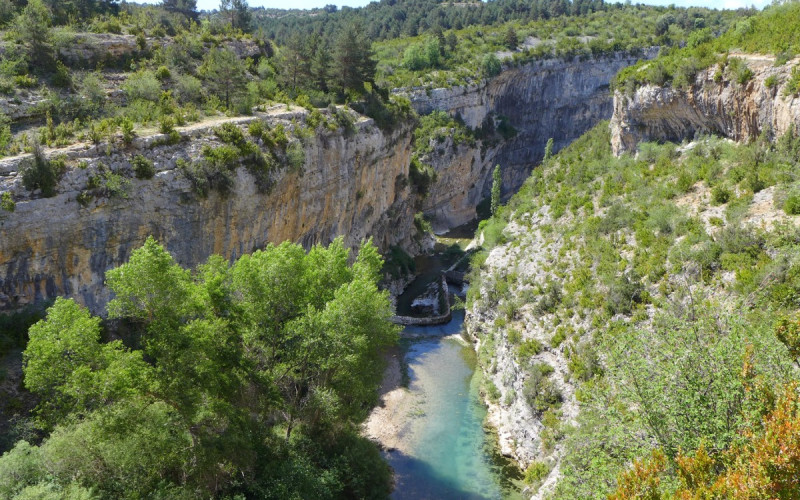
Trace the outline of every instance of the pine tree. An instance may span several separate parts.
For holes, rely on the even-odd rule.
[[[500,166],[496,165],[492,176],[493,180],[491,194],[491,214],[496,215],[500,205],[501,191],[502,183]]]
[[[199,14],[197,10],[197,4],[196,0],[163,0],[162,5],[166,11],[184,15],[187,19],[197,21]]]
[[[360,22],[354,21],[347,26],[340,34],[336,41],[334,58],[335,66],[334,82],[340,91],[354,90],[358,92],[364,91],[364,82],[374,83],[376,62],[373,58],[371,43],[367,38]]]
[[[221,0],[220,7],[220,13],[226,18],[233,29],[238,29],[248,33],[251,30],[252,18],[247,0]]]
[[[509,49],[514,50],[516,49],[519,43],[518,36],[516,32],[512,26],[509,26],[505,34],[504,40],[505,44]]]

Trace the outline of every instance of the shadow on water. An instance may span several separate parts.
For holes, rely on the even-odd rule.
[[[390,452],[383,452],[386,460],[391,463],[395,473],[396,487],[390,498],[397,500],[490,500],[496,498],[488,491],[484,494],[463,489],[461,484],[457,480],[439,477],[435,468],[425,461],[410,456],[395,450]]]

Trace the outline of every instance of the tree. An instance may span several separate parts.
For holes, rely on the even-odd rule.
[[[224,101],[226,107],[230,108],[232,100],[242,92],[246,84],[246,69],[244,64],[233,51],[226,48],[214,48],[207,53],[199,70],[200,75],[209,83],[212,91]]]
[[[499,165],[496,165],[493,171],[492,179],[493,179],[492,187],[491,192],[491,214],[496,215],[500,205],[501,191],[502,185],[501,170]]]
[[[502,66],[501,62],[494,53],[489,53],[484,56],[481,63],[481,67],[484,77],[491,77],[495,76],[501,72]]]
[[[509,26],[505,34],[504,38],[504,42],[507,47],[512,50],[516,50],[519,43],[518,36],[516,30],[511,26]]]
[[[252,16],[249,10],[247,0],[221,0],[220,7],[220,13],[228,22],[232,29],[238,29],[248,33],[252,28]]]
[[[305,38],[298,33],[294,33],[289,39],[285,47],[283,47],[280,53],[280,59],[281,79],[283,84],[290,89],[292,93],[296,93],[298,86],[304,86],[311,82],[308,81],[311,71],[311,55]]]
[[[371,43],[366,37],[363,27],[359,21],[353,21],[342,30],[336,40],[334,52],[334,81],[339,90],[343,92],[350,90],[363,93],[365,82],[374,83],[376,62],[373,58]]]
[[[90,498],[59,493],[72,489],[74,477],[102,498],[145,498],[245,497],[309,498],[315,491],[327,498],[386,497],[391,477],[375,446],[358,435],[358,426],[374,403],[383,368],[381,350],[396,341],[397,327],[388,322],[392,312],[387,293],[377,290],[383,262],[370,240],[362,244],[354,260],[339,238],[326,248],[316,245],[307,254],[300,245],[286,243],[243,256],[233,264],[215,255],[192,273],[182,267],[151,237],[125,264],[107,273],[107,282],[115,298],[108,304],[108,318],[125,323],[127,348],[119,341],[101,342],[101,321],[72,300],[58,299],[43,320],[30,329],[30,341],[24,353],[26,386],[40,397],[38,411],[50,433],[38,447],[22,443],[0,458],[0,497],[12,497],[31,488],[70,498]]]
[[[549,138],[546,144],[545,149],[543,160],[543,162],[546,162],[550,160],[553,154],[553,150],[554,142],[552,137],[550,138]]]
[[[197,0],[162,0],[162,7],[169,12],[180,14],[186,17],[188,20],[197,21],[199,16],[197,9]]]
[[[18,36],[18,40],[25,48],[28,63],[31,69],[51,66],[52,61],[52,46],[50,29],[52,22],[52,15],[50,9],[40,0],[30,0],[16,20],[14,26]]]

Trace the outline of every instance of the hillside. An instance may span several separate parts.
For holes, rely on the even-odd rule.
[[[742,445],[747,431],[755,429],[788,383],[797,379],[796,312],[800,290],[796,281],[798,228],[796,178],[798,139],[788,134],[776,143],[759,142],[744,146],[709,136],[684,144],[641,143],[636,155],[613,156],[605,122],[539,167],[500,213],[482,225],[483,251],[473,258],[473,280],[468,299],[468,330],[475,339],[484,371],[489,375],[486,392],[491,405],[491,421],[499,427],[502,447],[527,466],[527,482],[556,498],[597,498],[613,492],[619,476],[634,459],[645,459],[657,448],[668,460],[660,492],[701,486],[687,483],[674,463],[699,448],[709,453],[717,471],[726,463],[726,451]]]

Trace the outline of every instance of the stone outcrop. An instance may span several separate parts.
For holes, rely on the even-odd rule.
[[[717,65],[699,72],[689,88],[647,85],[639,88],[631,95],[616,91],[614,98],[614,113],[611,122],[612,148],[616,154],[634,151],[639,143],[645,141],[680,141],[690,139],[699,134],[715,134],[739,141],[748,141],[765,132],[769,138],[779,137],[793,126],[797,130],[800,125],[800,99],[783,91],[797,60],[776,67],[772,56],[730,55],[742,58],[754,75],[742,85]]]
[[[609,88],[610,81],[620,69],[634,63],[640,58],[652,58],[657,54],[654,48],[638,54],[618,53],[607,56],[539,61],[505,69],[500,75],[477,84],[446,89],[416,89],[400,91],[410,98],[413,107],[422,115],[439,109],[461,119],[470,128],[477,129],[489,123],[494,126],[503,122],[517,131],[514,136],[504,140],[495,140],[491,144],[481,141],[473,148],[447,142],[438,146],[436,151],[425,159],[437,172],[439,179],[424,202],[423,211],[432,221],[435,230],[440,231],[471,220],[475,215],[474,209],[478,202],[490,193],[492,171],[495,164],[501,165],[503,180],[503,196],[509,196],[521,186],[533,167],[541,161],[548,139],[553,138],[555,151],[564,147],[587,131],[599,121],[612,117],[613,101]]]
[[[394,133],[383,133],[371,119],[359,117],[354,132],[320,130],[304,141],[305,163],[297,172],[285,167],[271,174],[274,187],[267,193],[258,192],[253,178],[244,166],[236,169],[234,186],[227,197],[212,191],[206,199],[197,196],[177,160],[198,161],[203,145],[218,145],[212,123],[191,126],[181,132],[185,140],[175,145],[156,145],[157,137],[138,138],[129,149],[118,148],[107,157],[105,145],[94,147],[81,145],[48,154],[65,154],[68,168],[54,197],[44,198],[25,189],[19,172],[24,156],[0,160],[0,191],[9,191],[17,203],[14,212],[0,211],[0,310],[8,310],[60,295],[72,296],[98,313],[110,297],[103,285],[105,271],[121,264],[151,234],[164,244],[182,266],[195,266],[214,253],[232,259],[273,242],[292,241],[308,245],[328,242],[342,234],[348,246],[356,246],[363,238],[372,237],[380,248],[398,244],[413,251],[413,202],[407,180],[411,149],[410,126],[401,124]],[[130,184],[124,193],[114,196],[99,195],[77,201],[92,177],[104,171],[122,175]],[[303,123],[305,110],[288,112],[281,106],[264,115],[233,120],[241,126],[258,118],[292,127],[292,121]],[[148,181],[134,178],[130,161],[138,153],[153,161],[157,175]]]

